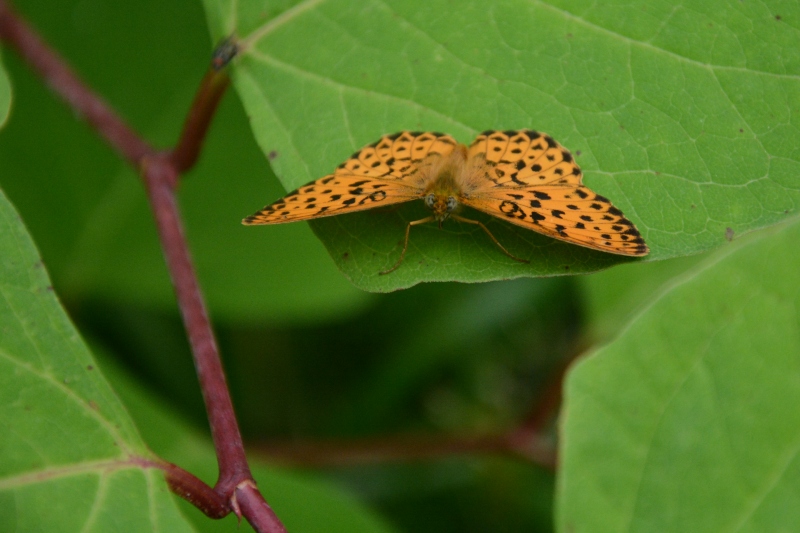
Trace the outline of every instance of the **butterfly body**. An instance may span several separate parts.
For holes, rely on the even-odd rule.
[[[432,213],[429,217],[408,223],[404,248],[398,261],[387,273],[397,268],[405,255],[411,226],[427,222],[437,222],[440,226],[448,218],[481,226],[505,254],[519,261],[528,262],[509,254],[482,223],[455,215],[462,204],[528,229],[582,246],[620,255],[637,256],[646,255],[649,250],[635,226],[606,198],[583,186],[581,171],[570,153],[549,136],[530,130],[489,131],[479,134],[468,147],[441,133],[405,132],[385,136],[357,152],[331,174],[303,186],[244,220],[244,225],[271,224],[313,219],[421,199]]]
[[[432,216],[441,229],[443,221],[460,208],[464,189],[463,178],[467,161],[467,148],[462,144],[458,144],[452,152],[445,156],[434,154],[427,156],[428,161],[420,162],[420,177],[422,196],[426,207],[432,211]]]

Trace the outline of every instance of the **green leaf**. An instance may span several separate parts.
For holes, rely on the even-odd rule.
[[[22,214],[41,251],[59,294],[68,301],[109,300],[174,310],[174,296],[140,179],[66,106],[11,52],[3,56],[15,85],[14,112],[0,136],[0,184]],[[179,197],[192,253],[214,319],[305,323],[347,314],[364,306],[367,297],[342,278],[322,246],[305,225],[287,226],[272,232],[243,227],[240,220],[264,204],[264,196],[280,195],[283,191],[253,139],[234,91],[228,92],[216,116],[197,166],[182,180]],[[145,0],[134,5],[126,2],[80,3],[28,3],[17,7],[101,97],[157,147],[175,143],[189,106],[210,58],[211,46],[199,4],[191,0],[168,2]]]
[[[0,341],[0,466],[0,514],[4,530],[15,531],[192,531],[175,504],[176,499],[201,531],[231,530],[237,528],[235,516],[217,523],[170,494],[160,470],[143,467],[143,461],[155,460],[151,449],[213,483],[217,465],[211,444],[166,410],[107,360],[102,365],[122,394],[147,441],[147,445],[57,301],[36,249],[17,215],[0,190],[0,324],[4,325]],[[252,470],[273,507],[297,531],[387,532],[391,530],[382,521],[337,487],[310,477],[259,465]]]
[[[97,369],[91,356],[56,299],[41,260],[18,215],[0,191],[0,365],[0,477],[0,511],[4,529],[11,531],[191,531],[173,504],[161,471],[143,467],[143,461],[153,459],[119,400]]]
[[[800,197],[800,153],[794,141],[800,133],[794,117],[800,105],[800,35],[791,21],[800,16],[800,7],[790,3],[737,4],[718,0],[690,9],[677,2],[637,2],[607,7],[584,1],[540,2],[517,0],[460,2],[457,9],[445,0],[306,1],[265,8],[261,0],[204,0],[214,38],[233,34],[247,45],[234,66],[234,78],[262,152],[274,154],[273,166],[287,191],[330,172],[356,149],[387,133],[405,129],[446,131],[465,143],[483,129],[532,128],[550,133],[574,153],[584,170],[586,184],[610,199],[634,221],[652,248],[651,260],[689,255],[724,244],[728,228],[737,234],[777,223],[796,210]],[[361,289],[386,291],[434,280],[470,281],[594,271],[624,259],[561,243],[489,217],[477,216],[513,254],[532,260],[530,265],[521,265],[502,255],[480,229],[447,222],[444,232],[432,226],[413,228],[406,264],[389,276],[377,275],[396,261],[407,222],[425,215],[424,207],[407,205],[392,212],[368,212],[320,220],[311,224],[342,271]]]
[[[2,62],[0,62],[0,129],[5,123],[9,114],[11,106],[11,86],[6,72],[3,66]]]
[[[676,279],[611,344],[579,362],[568,377],[563,418],[557,523],[561,531],[792,531],[800,519],[800,502],[796,488],[800,482],[800,416],[796,408],[800,400],[800,275],[796,266],[800,263],[800,219],[753,235],[725,247]]]

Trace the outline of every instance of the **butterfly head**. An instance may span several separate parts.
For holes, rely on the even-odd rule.
[[[454,196],[430,192],[424,198],[425,204],[433,213],[434,218],[441,227],[443,221],[448,218],[450,214],[456,210],[458,206],[458,201]]]

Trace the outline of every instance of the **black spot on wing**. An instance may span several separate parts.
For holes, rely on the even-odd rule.
[[[508,217],[513,218],[522,219],[526,218],[525,212],[515,202],[507,201],[502,201],[499,207],[501,211]]]

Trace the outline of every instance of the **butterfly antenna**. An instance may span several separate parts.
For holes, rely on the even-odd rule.
[[[502,251],[506,255],[511,258],[519,262],[525,263],[529,263],[531,261],[517,257],[507,251],[482,222],[476,220],[468,219],[455,215],[450,215],[450,217],[460,222],[476,225],[482,228],[484,231],[492,240]]]
[[[432,216],[428,217],[414,221],[408,223],[406,230],[405,235],[404,245],[400,256],[396,263],[390,268],[386,270],[379,272],[379,275],[385,275],[390,273],[396,270],[400,266],[404,259],[405,254],[407,250],[409,239],[410,230],[412,226],[434,221],[436,217]]]

